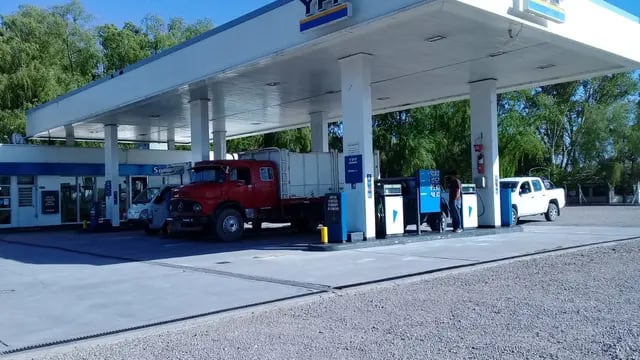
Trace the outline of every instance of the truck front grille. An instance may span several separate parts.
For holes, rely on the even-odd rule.
[[[196,202],[188,200],[178,199],[173,199],[170,203],[170,211],[172,212],[183,213],[189,213],[194,212],[193,207],[196,203]]]

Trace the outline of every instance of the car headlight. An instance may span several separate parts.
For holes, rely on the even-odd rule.
[[[202,211],[202,206],[199,204],[197,203],[193,205],[193,211],[198,213]]]
[[[148,209],[145,209],[141,211],[140,214],[139,218],[142,219],[147,219],[148,217]]]

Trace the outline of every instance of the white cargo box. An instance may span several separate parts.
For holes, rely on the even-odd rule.
[[[285,199],[322,197],[327,193],[344,191],[344,160],[342,154],[335,152],[326,153],[322,152],[297,153],[282,149],[273,148],[242,153],[238,154],[238,159],[243,160],[251,159],[272,161],[277,164],[280,183],[280,198]],[[378,165],[379,158],[376,152],[375,161],[375,178],[379,177]]]

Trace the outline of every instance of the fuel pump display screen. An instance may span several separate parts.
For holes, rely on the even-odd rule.
[[[440,179],[440,170],[421,170],[418,172],[420,203],[420,213],[431,213],[440,212],[440,200],[441,196]]]

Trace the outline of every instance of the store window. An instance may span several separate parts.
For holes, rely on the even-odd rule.
[[[11,224],[11,193],[10,189],[11,179],[9,176],[0,176],[0,225],[6,225]]]

